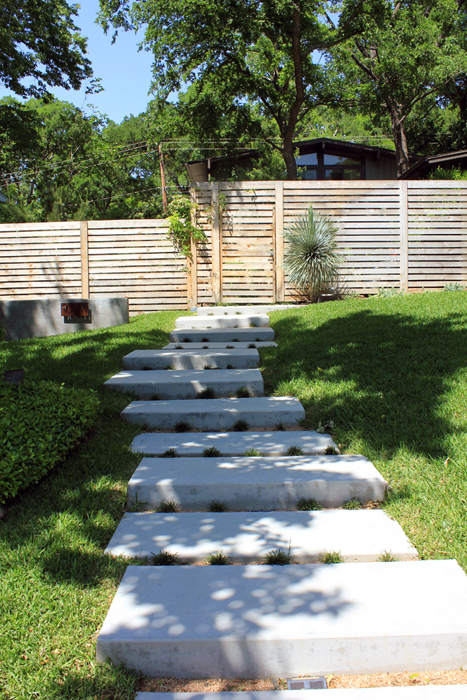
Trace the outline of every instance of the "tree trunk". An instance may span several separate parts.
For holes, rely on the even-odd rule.
[[[387,102],[387,106],[390,114],[393,137],[396,153],[397,176],[400,176],[407,171],[410,166],[408,149],[403,122],[405,117],[401,117],[401,106]]]
[[[285,137],[283,141],[282,153],[286,167],[287,176],[287,180],[298,180],[298,174],[297,167],[294,154],[294,148],[292,140],[293,139]]]

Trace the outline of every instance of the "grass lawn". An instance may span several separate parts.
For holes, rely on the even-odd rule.
[[[0,650],[0,692],[2,698],[131,700],[136,682],[125,670],[95,663],[95,639],[127,564],[102,554],[124,511],[126,483],[140,459],[127,449],[139,428],[119,421],[119,413],[128,403],[130,397],[104,390],[101,384],[121,367],[122,356],[136,348],[163,347],[180,312],[163,312],[135,318],[128,326],[70,335],[0,344],[0,371],[25,366],[27,378],[50,380],[97,391],[102,411],[92,433],[69,455],[64,463],[7,504],[4,520],[0,520]],[[447,292],[381,299],[349,300],[270,314],[280,347],[261,349],[263,375],[269,395],[295,394],[305,406],[307,429],[335,422],[331,431],[344,452],[365,454],[390,482],[391,491],[384,508],[401,523],[423,557],[455,557],[466,569],[467,509],[466,465],[467,461],[466,411],[467,393],[467,292]]]
[[[279,347],[275,351],[269,347],[261,351],[266,391],[272,395],[293,395],[299,398],[306,410],[305,427],[312,429],[333,422],[332,434],[344,453],[360,453],[369,458],[390,484],[390,489],[385,508],[403,527],[423,558],[456,558],[467,572],[467,292],[459,291],[351,300],[310,306],[305,309],[270,314]]]

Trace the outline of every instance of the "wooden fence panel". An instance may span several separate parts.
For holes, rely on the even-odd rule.
[[[408,254],[409,266],[408,270],[409,288],[416,292],[425,289],[439,289],[450,283],[466,286],[467,280],[467,182],[463,181],[408,181]]]
[[[0,300],[4,301],[45,297],[52,298],[81,297],[81,283],[80,222],[49,223],[4,224],[0,226]]]
[[[89,293],[92,298],[117,297],[128,297],[131,315],[166,309],[185,309],[187,305],[187,259],[177,254],[167,235],[168,227],[166,220],[129,220],[108,222],[102,221],[92,221],[88,223],[89,273]]]

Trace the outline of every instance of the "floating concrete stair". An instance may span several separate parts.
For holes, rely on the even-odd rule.
[[[288,566],[234,566],[128,567],[97,639],[97,659],[104,662],[107,658],[148,676],[192,678],[259,678],[296,676],[316,673],[353,674],[454,669],[467,666],[467,577],[455,561],[439,560],[389,563],[303,564]]]
[[[429,686],[405,686],[362,688],[346,688],[332,689],[332,696],[324,689],[303,690],[299,691],[298,700],[351,700],[466,700],[466,685],[431,685]],[[237,700],[235,691],[227,692],[218,692],[197,693],[189,692],[171,693],[141,692],[136,694],[135,700]],[[297,690],[280,690],[278,691],[242,691],[242,700],[297,700]]]
[[[153,398],[162,399],[196,399],[202,391],[209,388],[213,390],[215,397],[228,397],[244,387],[249,390],[251,396],[261,396],[265,393],[261,372],[256,369],[246,369],[238,370],[149,370],[145,371],[137,370],[129,370],[116,374],[104,383],[106,387],[117,391],[135,393],[139,398],[149,400]]]
[[[188,349],[186,350],[205,349],[253,349],[248,347],[253,344],[256,348],[267,347],[277,347],[276,343],[272,341],[251,342],[231,342],[226,341],[222,342],[199,342],[177,343],[170,343],[164,346],[162,350]]]
[[[350,455],[291,457],[271,457],[191,458],[143,458],[128,484],[128,503],[146,503],[148,508],[156,508],[161,501],[174,500],[185,510],[207,510],[212,500],[224,502],[229,510],[261,510],[294,509],[299,498],[314,498],[325,507],[337,507],[354,498],[362,502],[383,500],[387,483],[372,464],[365,457]]]
[[[309,512],[292,511],[255,514],[238,512],[188,513],[126,513],[107,547],[106,554],[136,558],[145,558],[162,550],[178,555],[183,562],[203,562],[209,554],[221,551],[228,556],[230,561],[244,563],[260,562],[266,553],[272,550],[281,549],[291,554],[295,561],[302,563],[315,562],[326,552],[339,552],[343,560],[348,562],[365,561],[376,561],[385,553],[389,552],[399,560],[417,560],[417,552],[407,539],[401,527],[381,510],[329,510]]]
[[[233,329],[255,327],[265,327],[269,326],[269,317],[263,314],[247,315],[235,315],[206,317],[202,316],[187,316],[178,318],[175,323],[176,329],[224,329],[228,328]]]
[[[220,349],[216,351],[209,349],[194,349],[190,348],[186,350],[137,350],[123,357],[123,370],[160,370],[169,369],[180,370],[227,369],[229,364],[234,369],[246,369],[257,368],[259,364],[259,352],[255,349]]]
[[[328,447],[338,450],[330,435],[304,431],[295,431],[253,432],[248,431],[228,433],[143,433],[135,437],[130,446],[132,451],[156,456],[160,456],[169,449],[174,449],[179,457],[202,457],[204,450],[215,447],[219,450],[222,456],[242,456],[246,450],[255,449],[265,456],[284,456],[290,447],[300,447],[304,455],[323,454]]]
[[[205,317],[229,315],[245,315],[268,314],[269,312],[287,310],[287,309],[300,308],[295,304],[272,304],[270,305],[238,306],[218,307],[201,307],[197,308],[197,315]]]
[[[170,342],[178,343],[191,341],[204,343],[209,342],[226,342],[230,344],[232,342],[246,342],[248,343],[266,341],[273,341],[275,336],[273,328],[268,327],[262,327],[258,328],[238,328],[226,329],[218,328],[214,329],[186,330],[175,330],[170,333],[169,338]]]
[[[291,397],[262,397],[260,398],[199,400],[201,399],[181,401],[134,401],[121,412],[122,419],[134,423],[164,430],[173,430],[179,422],[187,422],[192,430],[229,431],[239,419],[247,422],[250,429],[258,428],[271,429],[281,422],[285,427],[296,426],[305,416],[305,412],[298,399]]]

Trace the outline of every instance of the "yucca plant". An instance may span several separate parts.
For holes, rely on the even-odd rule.
[[[343,261],[342,257],[336,250],[336,235],[338,231],[338,227],[331,219],[321,216],[313,211],[314,207],[310,206],[307,213],[301,216],[284,230],[285,247],[283,267],[288,276],[290,283],[307,294],[311,301],[315,301],[319,293],[335,284],[337,280],[340,266]]]

